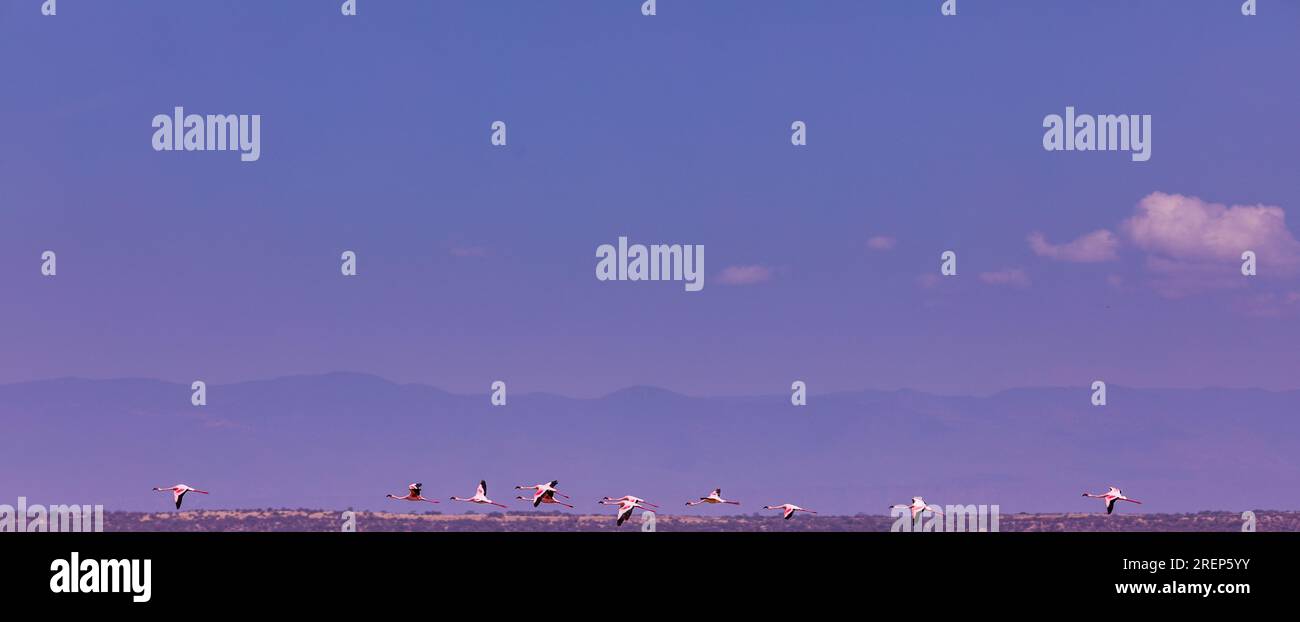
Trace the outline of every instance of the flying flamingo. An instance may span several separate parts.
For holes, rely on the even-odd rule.
[[[923,498],[918,496],[912,498],[912,503],[909,505],[898,504],[890,506],[891,510],[895,508],[906,508],[910,510],[912,519],[915,520],[918,514],[927,510],[934,512],[942,517],[943,513],[937,506],[926,504]]]
[[[431,503],[439,503],[438,501],[425,498],[421,495],[422,483],[413,483],[408,486],[409,491],[407,495],[402,497],[398,497],[391,494],[386,495],[386,497],[397,500],[418,501],[423,501]]]
[[[461,498],[454,496],[450,497],[451,500],[469,502],[479,504],[488,504],[504,508],[508,507],[493,501],[486,496],[487,492],[487,485],[485,480],[481,480],[474,495],[469,498]]]
[[[541,503],[552,503],[561,505],[573,509],[573,505],[560,501],[555,498],[557,495],[566,499],[571,497],[557,491],[558,480],[553,480],[548,483],[539,484],[528,486],[515,486],[516,490],[534,489],[535,491],[531,498],[520,496],[515,497],[518,500],[531,501],[534,507],[538,507]]]
[[[1087,497],[1105,499],[1106,507],[1106,512],[1108,515],[1112,513],[1116,501],[1121,500],[1141,504],[1141,502],[1127,497],[1123,494],[1121,490],[1113,486],[1109,486],[1105,493],[1095,494],[1085,492],[1082,496]]]
[[[153,491],[169,491],[173,493],[174,501],[176,509],[180,509],[184,495],[189,492],[194,492],[202,494],[210,494],[206,491],[199,490],[185,484],[178,484],[171,487],[154,487]]]
[[[740,505],[739,501],[732,501],[721,498],[721,489],[719,488],[714,490],[706,497],[701,497],[696,501],[690,501],[686,502],[686,506],[691,506],[705,503],[714,504],[729,504]]]
[[[616,521],[616,525],[620,526],[631,516],[634,509],[639,508],[644,511],[654,513],[654,510],[642,504],[643,502],[633,497],[626,499],[612,499],[608,497],[598,503],[608,505],[618,505],[618,512]]]
[[[625,495],[619,498],[614,498],[606,496],[598,503],[607,504],[606,502],[628,502],[640,504],[654,508],[658,508],[658,506],[638,497],[629,495]]]
[[[808,513],[817,514],[817,512],[803,508],[793,504],[786,503],[784,504],[773,506],[771,505],[763,506],[763,509],[777,509],[782,510],[784,514],[783,518],[787,520],[791,519],[797,511],[810,512]]]

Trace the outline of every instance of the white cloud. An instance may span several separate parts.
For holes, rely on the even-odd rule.
[[[917,286],[923,289],[931,289],[939,285],[943,277],[934,273],[923,273],[916,278],[916,282]]]
[[[721,283],[729,285],[747,285],[760,283],[770,280],[773,274],[772,269],[761,265],[740,265],[726,267],[718,274],[717,279]]]
[[[1290,276],[1300,272],[1300,243],[1287,227],[1285,211],[1281,207],[1265,205],[1226,205],[1207,202],[1197,197],[1154,192],[1140,199],[1132,215],[1119,225],[1119,236],[1107,229],[1096,230],[1064,244],[1051,244],[1040,231],[1028,235],[1029,246],[1036,255],[1067,262],[1102,262],[1118,259],[1118,248],[1123,246],[1141,251],[1149,286],[1162,296],[1177,298],[1210,291],[1243,288],[1249,283],[1240,273],[1243,251],[1250,250],[1256,253],[1259,278]],[[1128,280],[1113,274],[1106,279],[1114,287],[1126,289]]]
[[[1035,254],[1061,261],[1080,263],[1091,263],[1111,261],[1117,259],[1117,250],[1119,243],[1117,236],[1107,229],[1102,229],[1084,235],[1070,242],[1062,244],[1050,244],[1042,232],[1033,232],[1028,237],[1029,244]]]
[[[1245,287],[1247,279],[1240,274],[1242,252],[1249,250],[1256,252],[1260,277],[1290,275],[1300,269],[1300,244],[1287,228],[1284,211],[1281,207],[1262,205],[1225,205],[1206,202],[1196,197],[1156,192],[1142,198],[1134,214],[1122,224],[1121,229],[1130,243],[1146,253],[1145,267],[1152,278],[1151,285],[1164,297],[1177,298],[1208,291]]]
[[[867,241],[867,245],[871,250],[882,251],[887,251],[893,249],[896,245],[896,241],[893,237],[881,235],[871,237]]]
[[[1300,267],[1300,244],[1287,228],[1284,211],[1281,207],[1261,205],[1235,205],[1228,207],[1222,204],[1208,203],[1198,198],[1157,192],[1144,197],[1137,207],[1136,214],[1123,223],[1123,231],[1135,246],[1153,255],[1181,264],[1215,263],[1240,265],[1242,251],[1254,250],[1261,264],[1289,271]]]

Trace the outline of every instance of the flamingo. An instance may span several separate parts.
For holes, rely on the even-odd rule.
[[[598,503],[605,505],[618,505],[618,512],[616,522],[616,526],[620,526],[631,516],[634,509],[638,508],[648,512],[654,513],[654,510],[646,505],[642,505],[643,502],[634,497],[626,499],[612,499],[608,497]]]
[[[598,503],[607,504],[606,502],[630,502],[640,504],[654,508],[658,508],[658,506],[638,497],[630,495],[624,495],[623,497],[615,498],[606,496]]]
[[[422,483],[413,483],[408,486],[409,491],[407,495],[402,497],[398,497],[388,493],[385,497],[397,500],[418,501],[423,501],[436,504],[438,501],[425,498],[421,495]]]
[[[189,492],[194,492],[202,494],[209,494],[209,492],[197,489],[185,484],[178,484],[170,487],[154,487],[152,491],[168,491],[172,492],[176,509],[180,509],[184,495]]]
[[[906,505],[898,504],[890,506],[891,510],[897,508],[908,508],[911,512],[911,517],[914,521],[918,514],[927,510],[934,512],[942,517],[943,513],[937,506],[927,504],[922,497],[917,497],[913,497],[910,505]]]
[[[1106,506],[1106,512],[1108,515],[1112,513],[1116,502],[1120,500],[1140,504],[1142,502],[1126,497],[1121,490],[1113,486],[1109,486],[1105,493],[1094,494],[1085,492],[1081,495],[1085,497],[1098,498],[1105,500]]]
[[[763,509],[775,509],[782,510],[784,514],[783,518],[787,520],[791,519],[795,513],[801,511],[817,514],[817,512],[803,508],[793,504],[786,503],[784,504],[772,506],[772,505],[763,506]]]
[[[558,480],[553,480],[548,483],[539,484],[528,486],[515,486],[516,490],[534,489],[535,491],[531,498],[520,496],[515,497],[518,500],[531,501],[534,507],[538,507],[541,503],[552,503],[561,505],[573,509],[573,505],[560,501],[555,498],[557,495],[566,499],[571,497],[557,491]]]
[[[739,501],[733,501],[727,500],[721,497],[721,489],[719,488],[714,490],[706,497],[701,497],[696,501],[690,501],[686,502],[686,506],[691,506],[705,503],[714,504],[729,504],[740,505]]]
[[[508,507],[493,501],[486,496],[487,492],[487,485],[485,480],[481,480],[474,495],[469,498],[461,498],[454,496],[450,497],[451,500],[469,502],[479,504],[488,504],[504,508]]]

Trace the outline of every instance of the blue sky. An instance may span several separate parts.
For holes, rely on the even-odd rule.
[[[543,2],[361,1],[359,17],[343,18],[333,0],[259,2],[61,1],[57,18],[42,18],[37,0],[5,0],[0,7],[0,114],[6,149],[0,151],[0,383],[70,375],[220,382],[347,369],[476,393],[505,378],[513,389],[587,396],[645,383],[693,394],[781,393],[798,377],[814,392],[871,387],[985,394],[1013,386],[1088,385],[1096,378],[1133,386],[1294,388],[1299,281],[1291,263],[1297,209],[1299,6],[1261,0],[1260,16],[1241,17],[1238,1],[960,1],[958,17],[940,18],[937,0],[770,2],[661,0],[656,17],[641,17],[637,0]],[[1293,222],[1244,230],[1248,243],[1269,249],[1254,280],[1224,278],[1237,268],[1213,249],[1132,237],[1123,224],[1157,191],[1186,198],[1166,202],[1185,223],[1213,205],[1280,208]],[[705,244],[707,286],[697,294],[672,283],[603,283],[594,279],[595,249],[623,234],[640,243]],[[178,105],[198,114],[262,114],[262,160],[244,164],[232,153],[159,153],[150,149],[151,118]],[[1043,118],[1070,106],[1089,114],[1152,114],[1153,156],[1143,164],[1118,153],[1047,153],[1041,148]],[[1043,256],[1026,242],[1036,230],[1056,246],[1102,228],[1115,234],[1113,259],[1085,264]],[[959,252],[959,276],[936,282],[940,251]],[[729,285],[719,277],[727,267],[749,267],[766,279]],[[59,277],[41,278],[38,257],[46,248],[59,252]],[[340,277],[338,256],[346,248],[359,253],[359,277]],[[491,147],[488,126],[497,119],[509,123],[509,146]],[[1229,219],[1203,225],[1201,239],[1239,231]],[[808,123],[808,147],[791,147],[789,124]],[[876,236],[893,241],[886,251],[869,247]]]

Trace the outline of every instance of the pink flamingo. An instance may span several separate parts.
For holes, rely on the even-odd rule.
[[[911,510],[911,517],[914,521],[918,514],[927,510],[934,512],[942,517],[943,513],[937,506],[927,504],[922,497],[917,496],[912,498],[912,503],[909,505],[898,504],[890,506],[891,509],[898,508],[905,508]]]
[[[1109,486],[1105,493],[1094,494],[1086,492],[1081,496],[1102,499],[1106,502],[1106,514],[1112,514],[1116,501],[1125,501],[1140,504],[1142,502],[1126,497],[1121,490],[1113,486]]]
[[[390,494],[386,495],[387,498],[398,500],[417,501],[422,501],[436,504],[438,501],[425,498],[421,495],[422,487],[422,483],[413,483],[408,486],[409,491],[406,496],[400,497]]]
[[[648,507],[634,497],[627,499],[612,499],[608,497],[598,503],[608,505],[619,505],[616,522],[616,526],[621,526],[627,519],[631,517],[634,509],[639,508],[644,511],[654,513],[654,510]]]
[[[450,500],[468,502],[479,504],[488,504],[504,508],[508,507],[493,501],[486,496],[487,492],[487,485],[485,480],[481,480],[474,495],[469,498],[461,498],[454,496],[450,497]]]
[[[557,495],[566,499],[571,497],[557,491],[558,480],[552,480],[551,482],[529,486],[516,486],[515,489],[520,490],[533,489],[535,491],[531,498],[520,496],[515,497],[518,500],[531,501],[534,507],[538,507],[541,503],[558,504],[573,509],[573,505],[560,501],[555,498]]]
[[[686,506],[691,506],[705,503],[712,504],[729,504],[740,505],[739,501],[733,501],[727,500],[721,497],[721,489],[719,488],[714,490],[706,497],[700,497],[698,501],[690,501],[686,502]]]
[[[630,502],[652,507],[656,508],[660,507],[655,504],[650,503],[641,498],[629,495],[624,495],[624,497],[614,498],[606,496],[598,503],[607,504],[606,502]]]
[[[786,503],[784,504],[773,506],[771,505],[763,506],[763,509],[777,509],[783,511],[783,518],[787,520],[791,519],[795,513],[801,511],[817,514],[817,512],[803,508],[793,504]]]
[[[202,494],[209,494],[207,491],[199,490],[185,484],[178,484],[171,487],[154,487],[152,491],[168,491],[172,492],[176,509],[180,509],[184,495],[189,492],[194,492]]]

